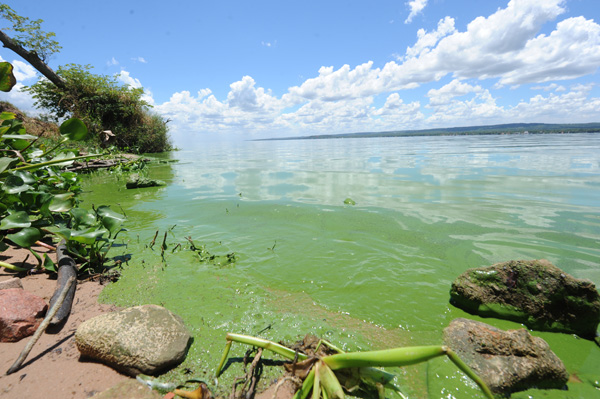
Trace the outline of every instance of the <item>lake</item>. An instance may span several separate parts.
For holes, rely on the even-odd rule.
[[[103,291],[103,300],[126,306],[148,303],[160,304],[182,316],[196,339],[183,366],[164,377],[177,380],[184,366],[208,381],[219,360],[226,332],[244,333],[290,343],[311,332],[349,350],[381,349],[399,346],[441,344],[442,331],[454,317],[469,317],[502,328],[523,328],[520,324],[472,316],[448,304],[451,281],[467,269],[515,259],[547,259],[575,277],[589,279],[600,287],[600,134],[550,134],[273,141],[198,144],[165,156],[180,161],[150,166],[147,173],[168,183],[165,187],[125,191],[123,177],[92,175],[86,182],[85,204],[111,204],[116,211],[121,207],[128,217],[127,232],[121,236],[126,246],[113,249],[113,255],[132,254],[120,280]],[[543,392],[544,397],[585,397],[599,393],[593,382],[600,380],[600,349],[590,342],[565,334],[532,332],[545,339],[582,383],[569,383],[569,391]],[[479,392],[446,360],[439,359],[397,371],[405,392],[413,397],[476,398]],[[512,397],[539,397],[541,391],[530,391]],[[190,251],[190,241],[206,252]],[[160,248],[165,236],[167,248],[162,257]],[[246,349],[233,346],[237,357]],[[225,374],[236,374],[234,367]]]

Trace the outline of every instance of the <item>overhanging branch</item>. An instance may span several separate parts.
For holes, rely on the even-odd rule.
[[[0,31],[0,40],[5,47],[16,53],[28,62],[45,77],[57,86],[64,89],[66,85],[63,79],[59,76],[43,61],[39,57],[35,52],[26,50],[14,41],[1,30]]]

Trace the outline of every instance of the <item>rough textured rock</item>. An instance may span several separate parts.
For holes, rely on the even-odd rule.
[[[184,360],[191,337],[188,330],[180,318],[164,308],[156,305],[144,305],[126,309],[118,312],[104,314],[83,322],[77,329],[75,336],[77,347],[82,355],[102,362],[124,373],[134,376],[140,373],[149,374],[155,374],[165,369],[175,366]]]
[[[569,376],[562,362],[550,349],[548,345],[543,339],[531,336],[528,331],[524,329],[504,331],[480,322],[460,318],[452,321],[444,331],[444,343],[455,351],[464,362],[477,374],[482,378],[494,393],[506,394],[531,388],[548,389],[562,389],[565,385]]]
[[[15,342],[20,340],[33,334],[41,322],[47,310],[47,305],[43,299],[20,288],[10,288],[8,289],[0,290],[0,342]]]
[[[157,392],[150,389],[143,384],[133,379],[131,379],[119,383],[103,392],[97,394],[92,397],[92,399],[121,399],[125,398],[130,399],[160,399],[164,397]]]
[[[577,279],[567,274],[546,260],[534,260],[530,261],[511,261],[481,268],[469,269],[454,281],[450,292],[452,304],[467,311],[486,317],[496,317],[515,321],[537,330],[573,333],[589,339],[594,339],[600,320],[600,296],[594,284],[587,280]]]
[[[10,278],[12,279],[5,280],[0,282],[0,290],[12,288],[16,288],[23,289],[22,283],[20,278]]]
[[[160,180],[155,180],[144,177],[136,173],[130,175],[126,184],[126,188],[129,189],[140,188],[151,187],[162,186],[166,184]]]

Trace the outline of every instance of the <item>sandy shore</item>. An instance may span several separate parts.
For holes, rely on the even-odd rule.
[[[78,399],[88,398],[128,378],[101,364],[87,361],[80,358],[74,339],[75,330],[80,323],[102,313],[116,310],[115,306],[99,304],[96,300],[104,287],[98,281],[78,282],[71,315],[60,331],[45,332],[25,361],[21,369],[10,375],[5,375],[29,340],[29,337],[15,343],[0,343],[0,398],[74,398]],[[22,280],[23,288],[48,302],[56,286],[56,280],[52,279],[46,274],[24,276]],[[0,254],[0,260],[18,265],[25,260],[29,252],[8,250]],[[9,279],[16,276],[5,269],[0,268],[0,281]],[[30,254],[27,264],[35,260]]]

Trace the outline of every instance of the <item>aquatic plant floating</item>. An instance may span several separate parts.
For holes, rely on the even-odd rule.
[[[305,380],[293,399],[305,399],[312,390],[312,399],[344,399],[344,391],[353,392],[364,388],[368,390],[375,388],[379,395],[380,399],[384,399],[385,387],[399,394],[402,398],[406,398],[394,383],[395,375],[382,370],[376,367],[399,367],[421,363],[436,357],[447,356],[455,365],[478,385],[487,398],[494,398],[492,392],[481,378],[476,374],[449,348],[445,346],[430,346],[406,347],[375,351],[346,353],[324,340],[319,341],[314,357],[274,342],[255,337],[232,333],[228,333],[226,337],[227,343],[222,357],[216,371],[216,378],[220,376],[229,353],[232,343],[237,342],[269,350],[293,361],[287,369]],[[333,354],[327,354],[325,350],[318,351],[322,344],[331,348]]]

